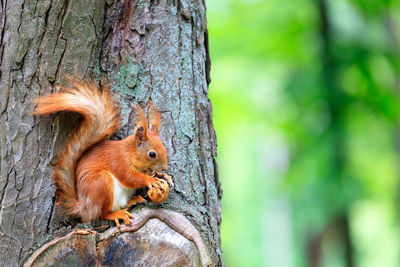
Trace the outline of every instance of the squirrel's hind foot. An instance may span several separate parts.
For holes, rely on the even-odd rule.
[[[132,224],[131,223],[130,219],[134,217],[134,216],[125,209],[123,209],[111,213],[106,216],[105,219],[112,221],[114,221],[117,227],[120,228],[120,225],[119,220],[123,220],[124,224],[128,225]]]

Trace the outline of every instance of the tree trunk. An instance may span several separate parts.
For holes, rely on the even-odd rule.
[[[318,4],[320,24],[321,48],[322,72],[323,85],[326,90],[325,95],[327,100],[329,117],[329,124],[328,129],[331,136],[331,154],[330,169],[331,173],[329,179],[335,179],[332,184],[336,184],[339,188],[343,188],[345,178],[344,173],[347,157],[347,149],[345,139],[345,114],[346,96],[343,92],[338,84],[337,80],[339,64],[333,52],[334,41],[332,31],[332,27],[329,15],[329,6],[326,0],[319,0]],[[337,220],[340,222],[331,224],[336,227],[341,236],[341,241],[344,248],[344,261],[347,267],[355,267],[355,262],[353,252],[353,240],[352,242],[347,203],[338,211],[337,216],[332,218],[332,222]],[[321,246],[323,242],[318,242],[317,245]],[[310,254],[309,259],[314,258]],[[319,258],[317,262],[322,262]]]
[[[120,104],[125,125],[116,137],[123,137],[130,133],[133,126],[129,120],[131,102],[138,102],[144,107],[151,98],[161,113],[162,120],[160,134],[168,152],[170,173],[174,176],[175,188],[160,207],[176,211],[189,219],[201,234],[210,253],[214,265],[222,265],[219,236],[219,227],[221,219],[220,204],[221,192],[215,159],[216,153],[216,140],[212,120],[212,108],[208,98],[209,68],[208,42],[204,2],[183,0],[120,0],[2,0],[0,4],[0,59],[1,69],[0,102],[0,250],[0,265],[16,266],[23,261],[34,246],[51,239],[51,235],[63,228],[66,232],[75,222],[64,218],[62,211],[55,204],[55,187],[51,179],[51,163],[77,121],[75,116],[63,114],[46,118],[38,118],[31,115],[33,108],[32,100],[54,90],[56,85],[64,83],[65,75],[91,77],[99,81],[103,75],[107,77]]]

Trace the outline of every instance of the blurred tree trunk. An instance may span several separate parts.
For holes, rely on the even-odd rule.
[[[215,265],[222,264],[219,237],[221,191],[217,175],[216,157],[216,140],[212,120],[212,108],[208,98],[209,68],[208,42],[204,2],[183,0],[172,1],[130,0],[2,0],[0,4],[0,54],[1,74],[0,97],[0,154],[0,265],[13,266],[20,264],[34,245],[70,223],[55,204],[54,192],[55,188],[51,179],[51,163],[57,151],[62,148],[67,136],[76,123],[76,117],[69,115],[52,116],[46,119],[31,117],[33,99],[54,90],[56,84],[63,83],[64,75],[99,78],[106,76],[111,84],[121,106],[125,126],[117,136],[125,136],[132,128],[128,120],[130,111],[130,101],[146,104],[150,97],[161,112],[162,122],[160,135],[168,151],[170,173],[174,175],[176,187],[162,207],[176,211],[186,216],[201,232]]]
[[[321,52],[322,64],[322,74],[323,86],[326,90],[326,96],[330,118],[329,119],[328,133],[331,137],[331,151],[332,151],[330,167],[331,173],[328,179],[333,179],[331,185],[337,185],[339,194],[343,192],[344,180],[344,171],[346,159],[345,128],[345,116],[344,116],[346,101],[346,96],[341,90],[337,81],[338,79],[337,74],[339,66],[338,61],[333,51],[333,44],[331,23],[329,17],[329,7],[326,0],[319,0],[318,4],[320,20]],[[340,233],[340,239],[343,245],[345,254],[345,260],[346,266],[351,267],[355,266],[353,252],[353,247],[350,228],[347,204],[345,202],[344,206],[339,208],[339,213],[332,219],[332,223],[328,223],[329,227],[335,227],[336,231]],[[316,242],[319,246],[319,253],[316,252],[317,248],[314,248],[314,254],[320,255],[322,242]],[[319,266],[319,256],[318,257],[318,263],[310,263],[310,266]],[[310,259],[316,258],[311,256]]]
[[[320,233],[316,235],[309,236],[307,241],[307,245],[308,265],[310,267],[319,267],[321,262],[322,247],[321,245],[323,234],[324,233]]]

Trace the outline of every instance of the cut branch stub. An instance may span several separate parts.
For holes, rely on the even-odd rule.
[[[137,213],[129,226],[122,225],[120,229],[114,227],[102,233],[86,229],[77,229],[62,237],[57,238],[47,243],[34,252],[25,262],[24,266],[212,266],[211,260],[208,251],[200,234],[192,224],[182,215],[173,211],[162,209],[156,210],[144,209]]]

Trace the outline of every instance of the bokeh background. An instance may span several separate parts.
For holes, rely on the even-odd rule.
[[[212,65],[211,73],[210,96],[214,109],[214,122],[218,138],[218,161],[220,178],[223,188],[221,237],[224,263],[229,267],[240,266],[336,266],[385,267],[400,266],[399,196],[400,190],[400,103],[400,1],[380,0],[206,0]]]

